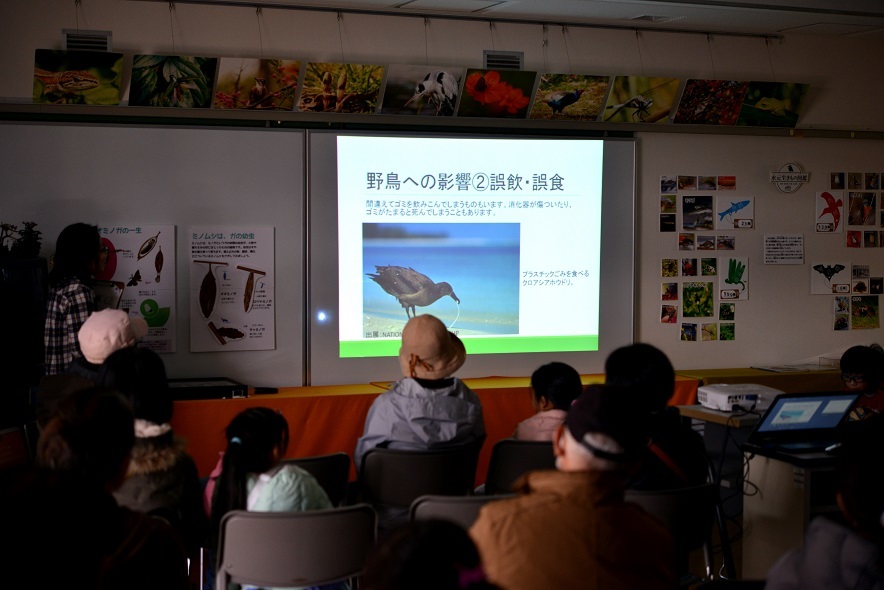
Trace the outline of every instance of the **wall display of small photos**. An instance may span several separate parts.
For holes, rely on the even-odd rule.
[[[872,172],[850,171],[846,172],[830,172],[829,177],[829,190],[817,192],[815,228],[816,233],[845,233],[845,246],[849,248],[880,248],[884,239],[884,207],[881,180],[884,173]]]
[[[679,174],[660,176],[660,232],[677,234],[676,246],[679,256],[661,259],[661,323],[679,326],[679,340],[701,342],[735,340],[736,301],[748,299],[748,257],[714,256],[715,251],[735,251],[737,244],[737,232],[754,229],[754,197],[737,194],[737,176],[693,175]],[[674,279],[682,277],[680,285]]]
[[[843,331],[855,329],[876,329],[880,327],[879,311],[880,295],[884,294],[884,276],[873,276],[869,264],[852,264],[845,260],[825,260],[811,263],[811,294],[833,295],[833,319],[832,326],[834,331]]]

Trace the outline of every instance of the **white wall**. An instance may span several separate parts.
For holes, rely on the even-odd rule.
[[[738,136],[651,132],[639,134],[638,185],[637,337],[665,348],[678,369],[745,366],[796,361],[840,351],[850,345],[882,339],[880,330],[836,333],[831,330],[831,297],[808,295],[810,261],[815,257],[842,256],[843,245],[831,236],[814,236],[812,222],[814,192],[825,188],[829,171],[884,171],[884,150],[880,141]],[[163,53],[300,58],[304,60],[374,63],[419,63],[481,66],[482,49],[524,50],[527,69],[595,74],[671,75],[683,77],[726,78],[810,83],[812,91],[798,127],[884,131],[884,110],[877,105],[884,93],[880,64],[884,43],[867,38],[833,39],[794,35],[768,45],[761,39],[736,37],[649,33],[570,27],[565,34],[551,26],[545,50],[540,25],[497,24],[491,31],[486,23],[432,20],[426,29],[422,19],[348,15],[339,22],[334,13],[304,12],[265,8],[259,20],[254,9],[178,4],[170,14],[168,3],[113,0],[83,0],[78,10],[72,0],[6,0],[0,4],[0,49],[4,62],[0,85],[0,100],[29,102],[35,48],[60,48],[62,28],[108,29],[114,33],[114,50],[126,53]],[[673,174],[732,174],[738,176],[738,193],[755,197],[756,229],[741,237],[736,255],[750,256],[751,300],[739,303],[736,342],[679,343],[676,327],[658,324],[661,256],[678,257],[674,235],[658,233],[659,176]],[[219,219],[226,220],[251,182],[302,182],[263,167],[263,163],[227,159],[220,165],[244,170],[236,185],[211,186],[213,176],[209,167],[194,178],[177,169],[171,176],[145,175],[134,178],[132,187],[102,188],[102,172],[114,162],[83,150],[73,158],[72,171],[46,170],[39,180],[40,191],[13,166],[0,167],[0,221],[36,220],[49,239],[74,218],[101,221],[126,220],[138,196],[149,196],[160,206],[136,211],[145,222],[172,223],[181,228],[195,222],[213,222],[212,207],[219,206]],[[237,376],[252,383],[287,384],[299,382],[301,366],[298,356],[301,318],[284,310],[278,317],[277,334],[282,346],[269,353],[246,353],[236,360]],[[760,262],[763,233],[803,233],[807,239],[807,263],[799,267],[766,267]],[[285,230],[297,227],[297,204],[259,201],[249,209],[249,222],[277,226],[277,262],[290,245],[293,257],[300,246]],[[811,182],[794,195],[783,195],[767,182],[768,173],[793,160],[811,172]],[[218,355],[176,355],[170,370],[176,377],[227,373]],[[39,162],[44,135],[26,133],[0,141],[0,159],[8,161],[13,151]],[[277,299],[300,303],[302,286],[293,280],[278,286]],[[853,262],[881,259],[880,251],[850,250]],[[294,134],[283,132],[273,140],[288,148]],[[83,146],[70,149],[90,150],[86,132]],[[194,183],[186,190],[177,190],[181,183]],[[174,203],[173,215],[162,204]],[[179,274],[179,285],[189,284]]]

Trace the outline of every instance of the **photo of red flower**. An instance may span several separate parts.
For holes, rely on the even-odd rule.
[[[464,93],[458,109],[458,116],[508,118],[526,118],[536,79],[536,72],[468,69],[464,85]]]

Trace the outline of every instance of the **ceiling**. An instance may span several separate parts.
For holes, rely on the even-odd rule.
[[[558,0],[218,0],[174,0],[181,3],[200,3],[347,11],[445,18],[449,17],[498,21],[524,21],[557,25],[594,25],[616,28],[650,30],[689,31],[705,33],[771,35],[811,34],[821,36],[873,36],[884,39],[884,0]]]

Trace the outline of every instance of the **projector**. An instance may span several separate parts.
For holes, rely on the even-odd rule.
[[[768,408],[775,397],[783,393],[783,391],[757,384],[713,384],[698,387],[698,402],[705,407],[716,410],[728,412],[741,409],[745,410],[752,409],[762,412]]]

